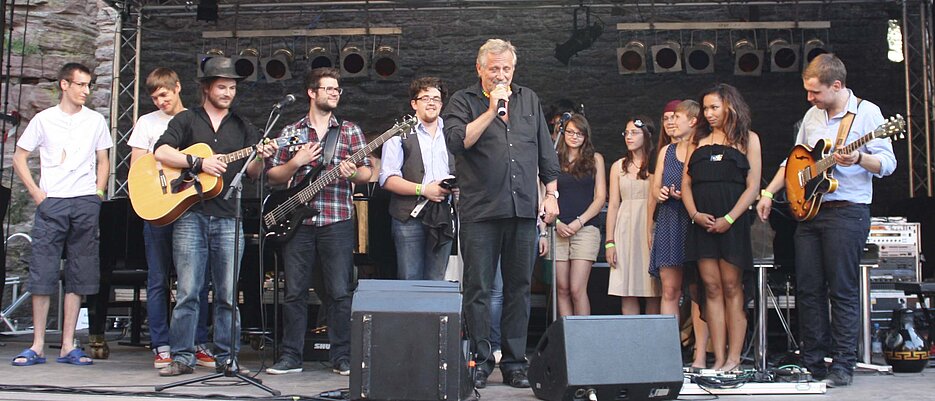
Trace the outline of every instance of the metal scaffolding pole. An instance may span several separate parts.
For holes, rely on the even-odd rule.
[[[136,2],[127,2],[123,10],[119,10],[122,17],[118,24],[115,42],[115,55],[111,115],[111,129],[115,144],[111,170],[112,174],[111,196],[128,196],[127,182],[130,160],[129,148],[125,145],[129,139],[133,125],[138,117],[139,82],[140,60],[141,30],[142,16]]]
[[[903,0],[902,5],[902,20],[906,92],[906,112],[908,141],[909,185],[910,197],[922,196],[933,197],[932,172],[932,131],[935,114],[932,109],[933,105],[933,83],[932,38],[933,34],[931,17],[932,7],[932,0]]]

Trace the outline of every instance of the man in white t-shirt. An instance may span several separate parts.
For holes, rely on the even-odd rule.
[[[44,353],[46,326],[51,294],[58,291],[60,263],[63,247],[68,246],[64,269],[64,287],[65,293],[61,350],[56,362],[90,366],[93,362],[81,349],[74,346],[74,336],[82,295],[97,294],[99,285],[99,245],[98,232],[100,208],[108,180],[109,164],[108,150],[113,144],[106,121],[102,115],[83,106],[90,92],[91,71],[79,63],[67,63],[58,73],[58,85],[62,92],[60,103],[37,114],[31,121],[18,141],[13,158],[14,169],[37,205],[32,236],[32,255],[29,267],[29,289],[32,293],[34,333],[33,345],[12,359],[13,366],[28,366],[46,362]],[[40,182],[36,184],[27,165],[28,156],[37,148],[40,155]]]
[[[159,226],[144,221],[143,233],[148,270],[147,289],[147,318],[154,357],[154,368],[159,369],[168,366],[171,361],[168,318],[169,274],[172,263],[172,245],[173,225]],[[169,68],[160,67],[152,71],[148,76],[145,83],[151,99],[158,110],[144,115],[138,118],[128,142],[131,149],[131,166],[142,157],[152,152],[155,144],[165,131],[171,119],[177,114],[185,109],[180,97],[181,85],[177,73]],[[196,338],[197,349],[196,358],[197,365],[215,368],[215,360],[206,344],[208,340],[207,320],[208,316],[208,284],[207,280],[201,292],[201,301]]]

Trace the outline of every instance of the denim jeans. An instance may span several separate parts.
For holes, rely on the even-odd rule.
[[[195,365],[195,333],[200,313],[201,291],[209,273],[215,290],[214,332],[215,356],[218,363],[226,363],[229,356],[236,355],[239,348],[240,316],[236,304],[231,303],[239,273],[232,270],[235,260],[242,257],[244,244],[242,229],[235,226],[234,218],[227,218],[208,216],[198,212],[188,211],[175,222],[173,237],[174,250],[173,255],[178,277],[177,303],[174,309],[170,329],[171,352],[174,359],[191,366]],[[235,240],[240,240],[239,253],[234,255]],[[230,337],[232,320],[234,325],[234,337]]]
[[[494,280],[490,292],[490,338],[489,338],[491,350],[496,351],[501,349],[500,338],[500,321],[502,317],[503,301],[503,280],[499,260],[498,262]]]
[[[429,238],[429,227],[425,226],[420,219],[412,218],[405,222],[392,218],[392,234],[394,239],[397,256],[398,278],[404,280],[444,280],[453,241],[450,241],[432,249],[427,242]]]
[[[170,284],[169,280],[172,263],[172,245],[173,225],[156,226],[148,222],[143,222],[143,233],[148,274],[147,283],[147,318],[150,332],[151,348],[156,351],[164,347],[169,347],[168,302]],[[208,307],[208,295],[210,284],[210,280],[206,280],[199,297],[200,298],[199,319],[195,339],[197,345],[204,345],[209,341],[208,337],[207,320],[209,316]]]
[[[464,262],[464,287],[463,308],[472,344],[477,353],[478,368],[490,374],[494,366],[494,359],[487,343],[490,339],[490,298],[498,261],[500,262],[503,285],[503,310],[501,320],[501,343],[502,357],[499,365],[502,372],[507,373],[519,370],[525,371],[527,364],[525,354],[529,313],[531,276],[535,259],[536,235],[536,219],[508,218],[478,222],[462,223],[460,232]]]
[[[307,310],[308,291],[310,287],[313,268],[320,267],[325,290],[323,295],[323,307],[327,305],[328,334],[330,343],[330,362],[336,366],[341,360],[350,360],[350,338],[351,304],[354,287],[353,251],[354,243],[354,227],[351,219],[321,227],[301,225],[291,240],[283,246],[285,274],[285,296],[283,306],[283,317],[282,358],[301,365],[308,320]]]
[[[823,207],[813,220],[798,223],[795,237],[796,261],[796,306],[799,316],[803,363],[811,372],[821,375],[828,373],[822,360],[826,355],[833,358],[832,370],[839,370],[851,374],[856,364],[859,327],[859,311],[860,289],[859,285],[860,257],[869,232],[870,218],[869,205],[852,205],[838,208]],[[831,309],[829,322],[829,299]]]

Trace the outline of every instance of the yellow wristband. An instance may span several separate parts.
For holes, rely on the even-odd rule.
[[[105,194],[103,190],[99,189],[96,192],[96,193],[99,197],[103,199],[105,196]]]
[[[422,194],[422,184],[417,184],[416,187],[416,196],[421,196]]]
[[[605,249],[615,248],[614,247],[616,246],[614,242],[609,242],[604,245]]]
[[[770,192],[765,189],[761,189],[760,195],[763,197],[771,199],[771,200],[774,199],[774,194]]]
[[[725,214],[724,217],[724,218],[728,223],[732,225],[735,221],[729,214]]]

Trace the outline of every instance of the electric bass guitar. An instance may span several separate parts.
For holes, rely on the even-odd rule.
[[[313,182],[309,183],[313,177],[309,174],[296,186],[289,189],[272,192],[264,201],[264,208],[267,212],[263,215],[263,223],[267,237],[279,242],[285,242],[292,238],[297,227],[306,219],[316,216],[320,212],[308,205],[322,189],[337,179],[340,174],[339,169],[335,166],[323,173]],[[417,118],[407,115],[402,121],[398,123],[361,149],[356,152],[346,160],[356,164],[362,160],[375,149],[394,136],[401,135],[404,139],[417,123]]]
[[[818,213],[823,195],[836,191],[839,182],[833,178],[831,168],[836,165],[833,157],[833,153],[849,154],[873,139],[893,137],[905,131],[905,120],[900,114],[890,118],[871,132],[838,150],[833,152],[833,141],[819,140],[813,148],[803,144],[795,146],[790,153],[787,160],[785,172],[786,193],[793,216],[799,221],[806,221],[812,219]]]
[[[188,170],[165,166],[158,162],[152,153],[148,153],[134,162],[129,171],[128,178],[129,197],[133,208],[140,217],[157,226],[168,225],[180,217],[187,209],[200,200],[207,200],[217,196],[223,189],[223,179],[204,172],[199,173],[196,180],[192,177],[185,178],[174,188],[172,183]],[[182,150],[182,153],[207,159],[214,154],[208,144],[198,143]],[[227,164],[249,156],[253,150],[253,145],[218,157]],[[288,147],[291,151],[304,144],[297,136],[290,136],[274,139],[279,147]],[[200,183],[200,192],[195,183]]]

